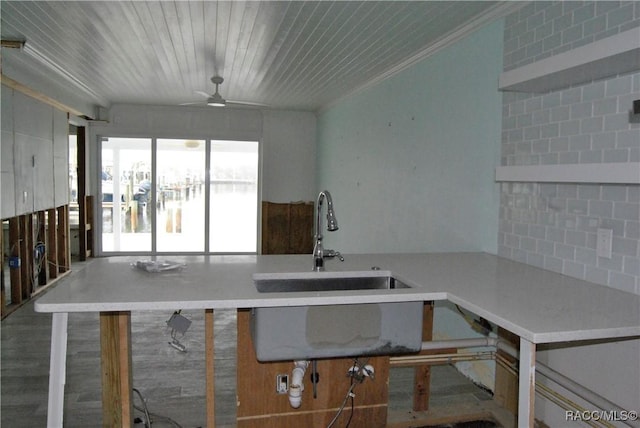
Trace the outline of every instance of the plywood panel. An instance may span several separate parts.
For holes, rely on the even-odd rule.
[[[239,420],[237,424],[238,428],[302,428],[323,428],[328,426],[335,416],[338,408],[325,410],[304,412],[306,411],[293,411],[287,414],[275,415],[271,414],[260,417],[251,418]],[[387,405],[355,406],[352,418],[350,405],[345,408],[336,421],[333,426],[338,427],[345,427],[351,417],[349,428],[379,428],[386,427],[387,411]]]
[[[262,254],[289,254],[289,239],[290,217],[289,204],[279,204],[267,202],[262,202]]]
[[[313,233],[314,228],[313,211],[314,206],[312,202],[280,203],[276,203],[263,201],[262,206],[262,254],[311,254],[313,250]]]
[[[296,253],[311,254],[313,251],[314,241],[313,243],[314,225],[314,204],[310,202],[291,203],[291,218],[292,220],[290,228],[290,248],[294,249]]]

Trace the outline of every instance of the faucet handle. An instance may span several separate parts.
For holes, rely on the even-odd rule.
[[[339,260],[343,262],[344,262],[344,258],[339,251],[332,250],[328,249],[325,249],[324,252],[324,257],[329,258],[338,257]]]

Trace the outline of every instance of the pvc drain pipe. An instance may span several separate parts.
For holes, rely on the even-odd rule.
[[[294,368],[292,372],[292,378],[291,383],[289,389],[289,400],[291,407],[298,409],[301,405],[302,397],[302,393],[304,390],[304,386],[303,381],[305,372],[309,364],[309,361],[294,361]]]

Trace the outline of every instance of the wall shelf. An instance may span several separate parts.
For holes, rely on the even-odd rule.
[[[509,71],[502,73],[499,80],[499,89],[505,91],[541,93],[557,90],[599,79],[640,70],[640,27],[638,27],[544,59]]]
[[[609,163],[575,164],[545,165],[501,166],[496,168],[495,177],[496,182],[545,182],[568,183],[589,183],[612,184],[640,184],[640,162],[632,162],[628,163]]]

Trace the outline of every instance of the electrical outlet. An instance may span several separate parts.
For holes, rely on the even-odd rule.
[[[597,241],[596,246],[597,256],[612,259],[612,229],[598,228],[597,231]]]
[[[289,384],[288,375],[286,374],[278,374],[276,377],[276,390],[277,394],[287,394],[289,388]]]

